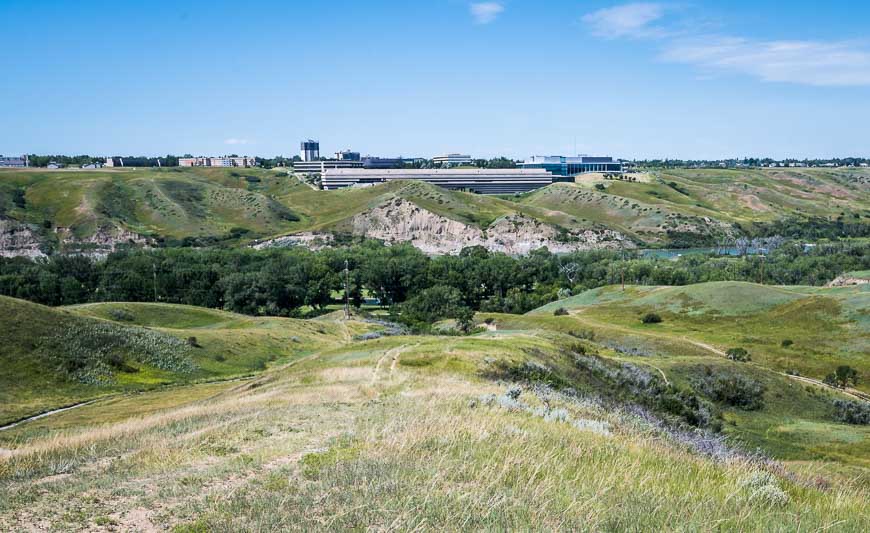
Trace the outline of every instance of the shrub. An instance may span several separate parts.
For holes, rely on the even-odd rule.
[[[123,309],[113,308],[107,312],[111,320],[118,321],[131,322],[135,320],[135,318],[133,314]]]
[[[747,350],[741,347],[734,348],[730,348],[726,352],[728,359],[739,362],[746,362],[751,361],[751,357]]]
[[[863,425],[870,425],[870,404],[846,400],[836,400],[833,402],[834,410],[834,419],[838,421],[850,424]]]
[[[840,365],[834,372],[827,375],[824,380],[825,383],[831,386],[841,388],[845,388],[851,384],[853,385],[857,385],[859,381],[859,374],[856,370],[847,365]]]
[[[761,383],[738,374],[734,374],[723,372],[714,372],[710,371],[695,380],[696,388],[703,394],[715,401],[746,410],[757,410],[764,407],[763,397],[766,387]]]
[[[201,347],[196,336],[191,336],[187,338],[187,343],[189,346],[198,348]]]
[[[795,343],[790,339],[783,339],[781,343],[781,345],[783,348],[787,348],[792,346]]]
[[[569,315],[569,312],[563,307],[559,307],[553,312],[554,316],[565,316]]]
[[[663,322],[661,316],[653,312],[649,312],[644,315],[641,319],[642,323],[647,324],[655,324]]]

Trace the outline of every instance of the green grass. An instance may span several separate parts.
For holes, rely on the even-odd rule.
[[[36,516],[56,529],[92,529],[106,523],[122,529],[144,529],[157,524],[179,531],[390,528],[397,529],[670,529],[688,529],[788,530],[802,528],[862,531],[869,527],[867,493],[853,470],[841,469],[820,481],[813,460],[795,464],[794,472],[741,459],[722,461],[696,454],[645,420],[616,407],[560,395],[544,397],[524,389],[519,410],[483,399],[504,393],[505,388],[481,377],[481,371],[500,363],[533,359],[558,366],[560,333],[528,330],[514,333],[489,333],[465,338],[394,337],[328,349],[291,367],[275,368],[254,381],[206,390],[202,386],[146,393],[138,398],[96,404],[18,432],[14,440],[4,442],[13,454],[0,459],[0,528],[23,528]],[[831,429],[808,423],[788,430],[831,434]],[[839,427],[833,438],[846,443],[857,438]],[[547,408],[561,416],[542,418],[545,397]]]
[[[496,197],[449,191],[420,182],[397,182],[372,187],[334,191],[317,191],[291,176],[269,169],[161,169],[81,171],[0,170],[0,211],[2,215],[39,228],[45,221],[82,240],[102,229],[123,230],[158,238],[211,237],[234,243],[305,231],[350,231],[350,219],[398,196],[436,214],[484,229],[504,215],[522,214],[567,229],[609,228],[621,232],[642,243],[658,245],[687,241],[687,236],[709,241],[731,232],[733,223],[770,222],[783,217],[818,216],[832,218],[845,214],[850,221],[865,221],[870,214],[870,194],[866,186],[868,171],[807,169],[734,171],[730,170],[657,171],[647,182],[597,181],[606,187],[602,192],[583,180],[576,184],[561,183],[518,197]],[[46,241],[57,246],[58,234],[40,229]]]
[[[364,324],[340,325],[333,321],[310,321],[280,318],[256,318],[194,307],[159,304],[92,304],[62,309],[56,309],[0,296],[0,340],[4,347],[0,360],[0,424],[44,411],[108,394],[146,389],[169,384],[219,379],[251,373],[307,355],[315,350],[340,344],[350,336],[367,328]],[[196,337],[196,347],[187,344],[190,337]],[[119,364],[106,363],[114,356]],[[123,316],[123,320],[112,321],[113,316]]]

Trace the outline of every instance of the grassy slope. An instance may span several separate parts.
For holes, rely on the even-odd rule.
[[[696,222],[705,217],[727,223],[746,223],[756,221],[770,221],[783,216],[813,216],[835,217],[842,213],[870,216],[870,190],[866,185],[870,179],[868,171],[855,169],[839,170],[800,169],[786,170],[705,170],[678,170],[657,172],[650,182],[637,182],[582,180],[577,185],[559,184],[527,195],[521,200],[522,204],[561,211],[585,220],[614,227],[638,238],[653,242],[664,238],[664,232],[684,222]],[[606,190],[600,191],[593,188],[594,183],[604,183]]]
[[[220,390],[200,391],[184,405],[167,390],[151,400],[155,407],[124,414],[130,404],[97,404],[56,416],[53,427],[15,428],[9,457],[0,459],[0,528],[18,529],[37,517],[58,529],[178,527],[180,531],[387,528],[543,529],[643,530],[719,528],[749,530],[820,529],[833,526],[847,532],[870,528],[866,489],[833,476],[831,490],[814,489],[806,472],[788,478],[775,468],[766,493],[746,484],[766,468],[743,460],[720,462],[694,454],[635,416],[590,402],[551,398],[549,405],[577,423],[542,418],[526,411],[483,405],[476,399],[487,393],[500,393],[505,389],[478,377],[498,361],[537,360],[555,364],[557,333],[493,332],[466,338],[393,337],[326,350],[295,365],[267,372],[259,380]],[[531,408],[543,408],[542,400],[527,390],[519,399]],[[767,497],[775,484],[786,496],[780,500]]]
[[[870,216],[869,172],[864,170],[830,170],[808,169],[735,171],[723,170],[662,171],[642,182],[582,180],[577,184],[559,184],[516,198],[500,198],[447,191],[421,183],[393,183],[374,187],[339,191],[317,191],[280,171],[253,169],[173,169],[78,171],[0,171],[0,215],[37,225],[47,220],[84,238],[100,227],[118,227],[149,235],[179,238],[190,236],[226,236],[234,227],[250,231],[249,237],[265,237],[307,230],[342,228],[350,217],[398,196],[444,216],[484,228],[503,215],[522,213],[566,228],[610,227],[647,242],[668,242],[668,230],[706,226],[705,218],[729,224],[772,220],[781,216],[813,215],[835,217],[841,214]],[[16,205],[16,190],[24,194],[25,206]],[[593,183],[605,183],[605,192],[593,188]]]
[[[0,358],[0,423],[114,392],[144,389],[166,384],[236,376],[263,369],[270,365],[306,355],[317,349],[345,342],[349,336],[365,326],[353,323],[347,326],[328,321],[310,321],[276,318],[256,318],[191,307],[156,304],[95,304],[63,309],[55,309],[0,296],[0,343],[4,346]],[[84,384],[75,379],[62,379],[56,370],[59,363],[50,357],[57,356],[65,360],[85,357],[89,349],[87,343],[74,349],[55,339],[60,331],[70,332],[73,337],[88,338],[99,324],[111,324],[109,339],[125,339],[139,325],[144,326],[160,340],[197,338],[198,348],[184,348],[184,357],[193,363],[194,371],[186,372],[161,369],[140,360],[149,353],[137,345],[124,345],[117,350],[130,368],[112,372],[109,382],[101,384]],[[133,317],[131,322],[108,322],[112,309],[122,309]],[[107,344],[104,338],[94,340],[91,349]],[[178,351],[170,342],[168,349]]]
[[[623,349],[639,349],[647,357],[625,356],[626,360],[656,366],[677,382],[688,383],[707,367],[735,370],[766,384],[765,409],[751,413],[733,408],[726,412],[726,432],[785,459],[796,460],[811,458],[870,468],[870,430],[831,422],[831,400],[840,395],[826,388],[802,382],[783,374],[789,369],[797,369],[802,376],[821,379],[838,365],[849,364],[865,376],[870,375],[870,320],[870,290],[866,287],[823,288],[762,286],[746,283],[723,282],[681,287],[627,287],[624,293],[617,287],[600,288],[545,306],[523,318],[503,318],[505,327],[523,328],[538,327],[568,331],[593,331],[600,342]],[[721,353],[732,347],[745,347],[754,361],[750,364],[728,362]],[[661,324],[643,325],[639,317],[652,310],[664,317]],[[553,317],[553,311],[561,306],[571,312],[569,317]],[[857,389],[866,393],[870,388],[865,380]],[[785,338],[795,342],[790,348],[781,346]]]

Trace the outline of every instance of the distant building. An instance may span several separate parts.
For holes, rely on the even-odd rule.
[[[419,180],[451,190],[460,190],[484,194],[509,194],[526,192],[550,185],[554,180],[554,175],[543,169],[390,169],[379,170],[371,169],[326,169],[322,175],[322,184],[325,191],[357,186],[367,186],[399,180]]]
[[[28,167],[28,159],[27,155],[23,155],[19,157],[6,157],[0,156],[0,168],[24,168]]]
[[[252,167],[256,165],[255,158],[246,156],[240,157],[232,157],[224,156],[222,157],[201,157],[179,158],[178,165],[182,167]]]
[[[63,165],[54,161],[51,161],[47,166],[48,169],[59,169],[63,168]]]
[[[335,159],[343,161],[360,161],[361,157],[359,152],[354,152],[349,150],[340,151],[335,153]]]
[[[557,176],[568,177],[590,172],[619,173],[623,172],[623,164],[610,157],[602,157],[580,156],[575,157],[557,156],[544,156],[536,155],[518,165],[523,169],[543,169]]]
[[[103,167],[103,163],[97,162],[92,162],[94,163],[86,164],[81,166],[81,169],[99,169]]]
[[[389,158],[369,157],[365,157],[362,161],[364,169],[395,169],[402,168],[404,164],[404,160],[400,158]]]
[[[106,159],[104,165],[106,167],[113,167],[115,166],[114,161],[112,157],[106,157]]]
[[[308,162],[317,160],[320,158],[319,147],[319,142],[314,140],[309,139],[309,140],[300,142],[300,156],[303,162]]]
[[[442,167],[448,167],[466,165],[471,165],[473,161],[470,155],[454,154],[445,154],[447,155],[437,156],[432,159],[433,163]]]
[[[363,161],[325,160],[319,161],[296,161],[292,163],[294,172],[301,174],[319,174],[328,169],[338,169],[363,168]]]

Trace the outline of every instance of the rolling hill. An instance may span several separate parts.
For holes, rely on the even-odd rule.
[[[66,374],[51,376],[32,340],[107,323],[126,338],[150,331],[156,345],[195,336],[201,348],[177,349],[203,372],[221,374],[213,357],[223,353],[236,372],[251,369],[252,354],[282,353],[251,380],[185,384],[133,394],[120,394],[0,432],[0,529],[20,529],[38,520],[57,529],[279,530],[288,528],[445,527],[460,520],[475,528],[670,528],[703,529],[714,523],[729,529],[868,529],[869,426],[843,423],[835,417],[838,400],[863,401],[810,379],[830,366],[847,362],[867,375],[867,287],[788,288],[739,283],[710,283],[681,287],[605,287],[574,296],[524,315],[478,314],[476,321],[484,330],[469,337],[402,335],[363,340],[355,334],[377,326],[327,317],[310,321],[252,318],[213,310],[157,304],[95,304],[54,310],[5,298],[4,330],[18,362],[38,362],[6,373],[2,390],[15,381],[30,384],[30,398],[4,397],[7,413],[41,395],[46,406],[59,400],[52,390],[74,381]],[[147,354],[125,344],[125,363],[146,368]],[[730,361],[722,352],[737,344],[748,349],[751,362]],[[653,309],[663,322],[643,325],[638,318]],[[800,370],[800,377],[781,371],[788,362]],[[790,335],[794,344],[783,348],[781,335]]]
[[[811,218],[840,230],[865,227],[870,219],[869,171],[861,169],[806,169],[661,171],[642,175],[634,181],[606,180],[597,175],[582,176],[573,184],[556,184],[529,194],[500,198],[448,191],[422,183],[398,183],[341,191],[317,191],[284,171],[255,169],[163,169],[112,169],[93,171],[0,170],[0,245],[5,255],[38,255],[49,250],[105,252],[123,244],[235,244],[293,235],[353,234],[381,238],[447,243],[439,248],[454,249],[476,239],[489,246],[488,238],[527,242],[526,248],[540,245],[572,247],[613,247],[623,236],[638,245],[688,245],[720,242],[757,226]],[[399,236],[382,231],[390,216],[406,218],[413,212],[416,221]],[[408,206],[397,211],[397,202]],[[529,236],[541,235],[539,242]]]
[[[0,424],[56,408],[109,394],[150,389],[164,385],[230,378],[262,370],[271,364],[307,355],[314,350],[344,342],[345,338],[368,327],[362,324],[338,324],[326,320],[317,322],[278,318],[256,318],[200,308],[162,304],[92,304],[67,308],[52,308],[0,296],[0,342],[5,347],[0,353]]]

